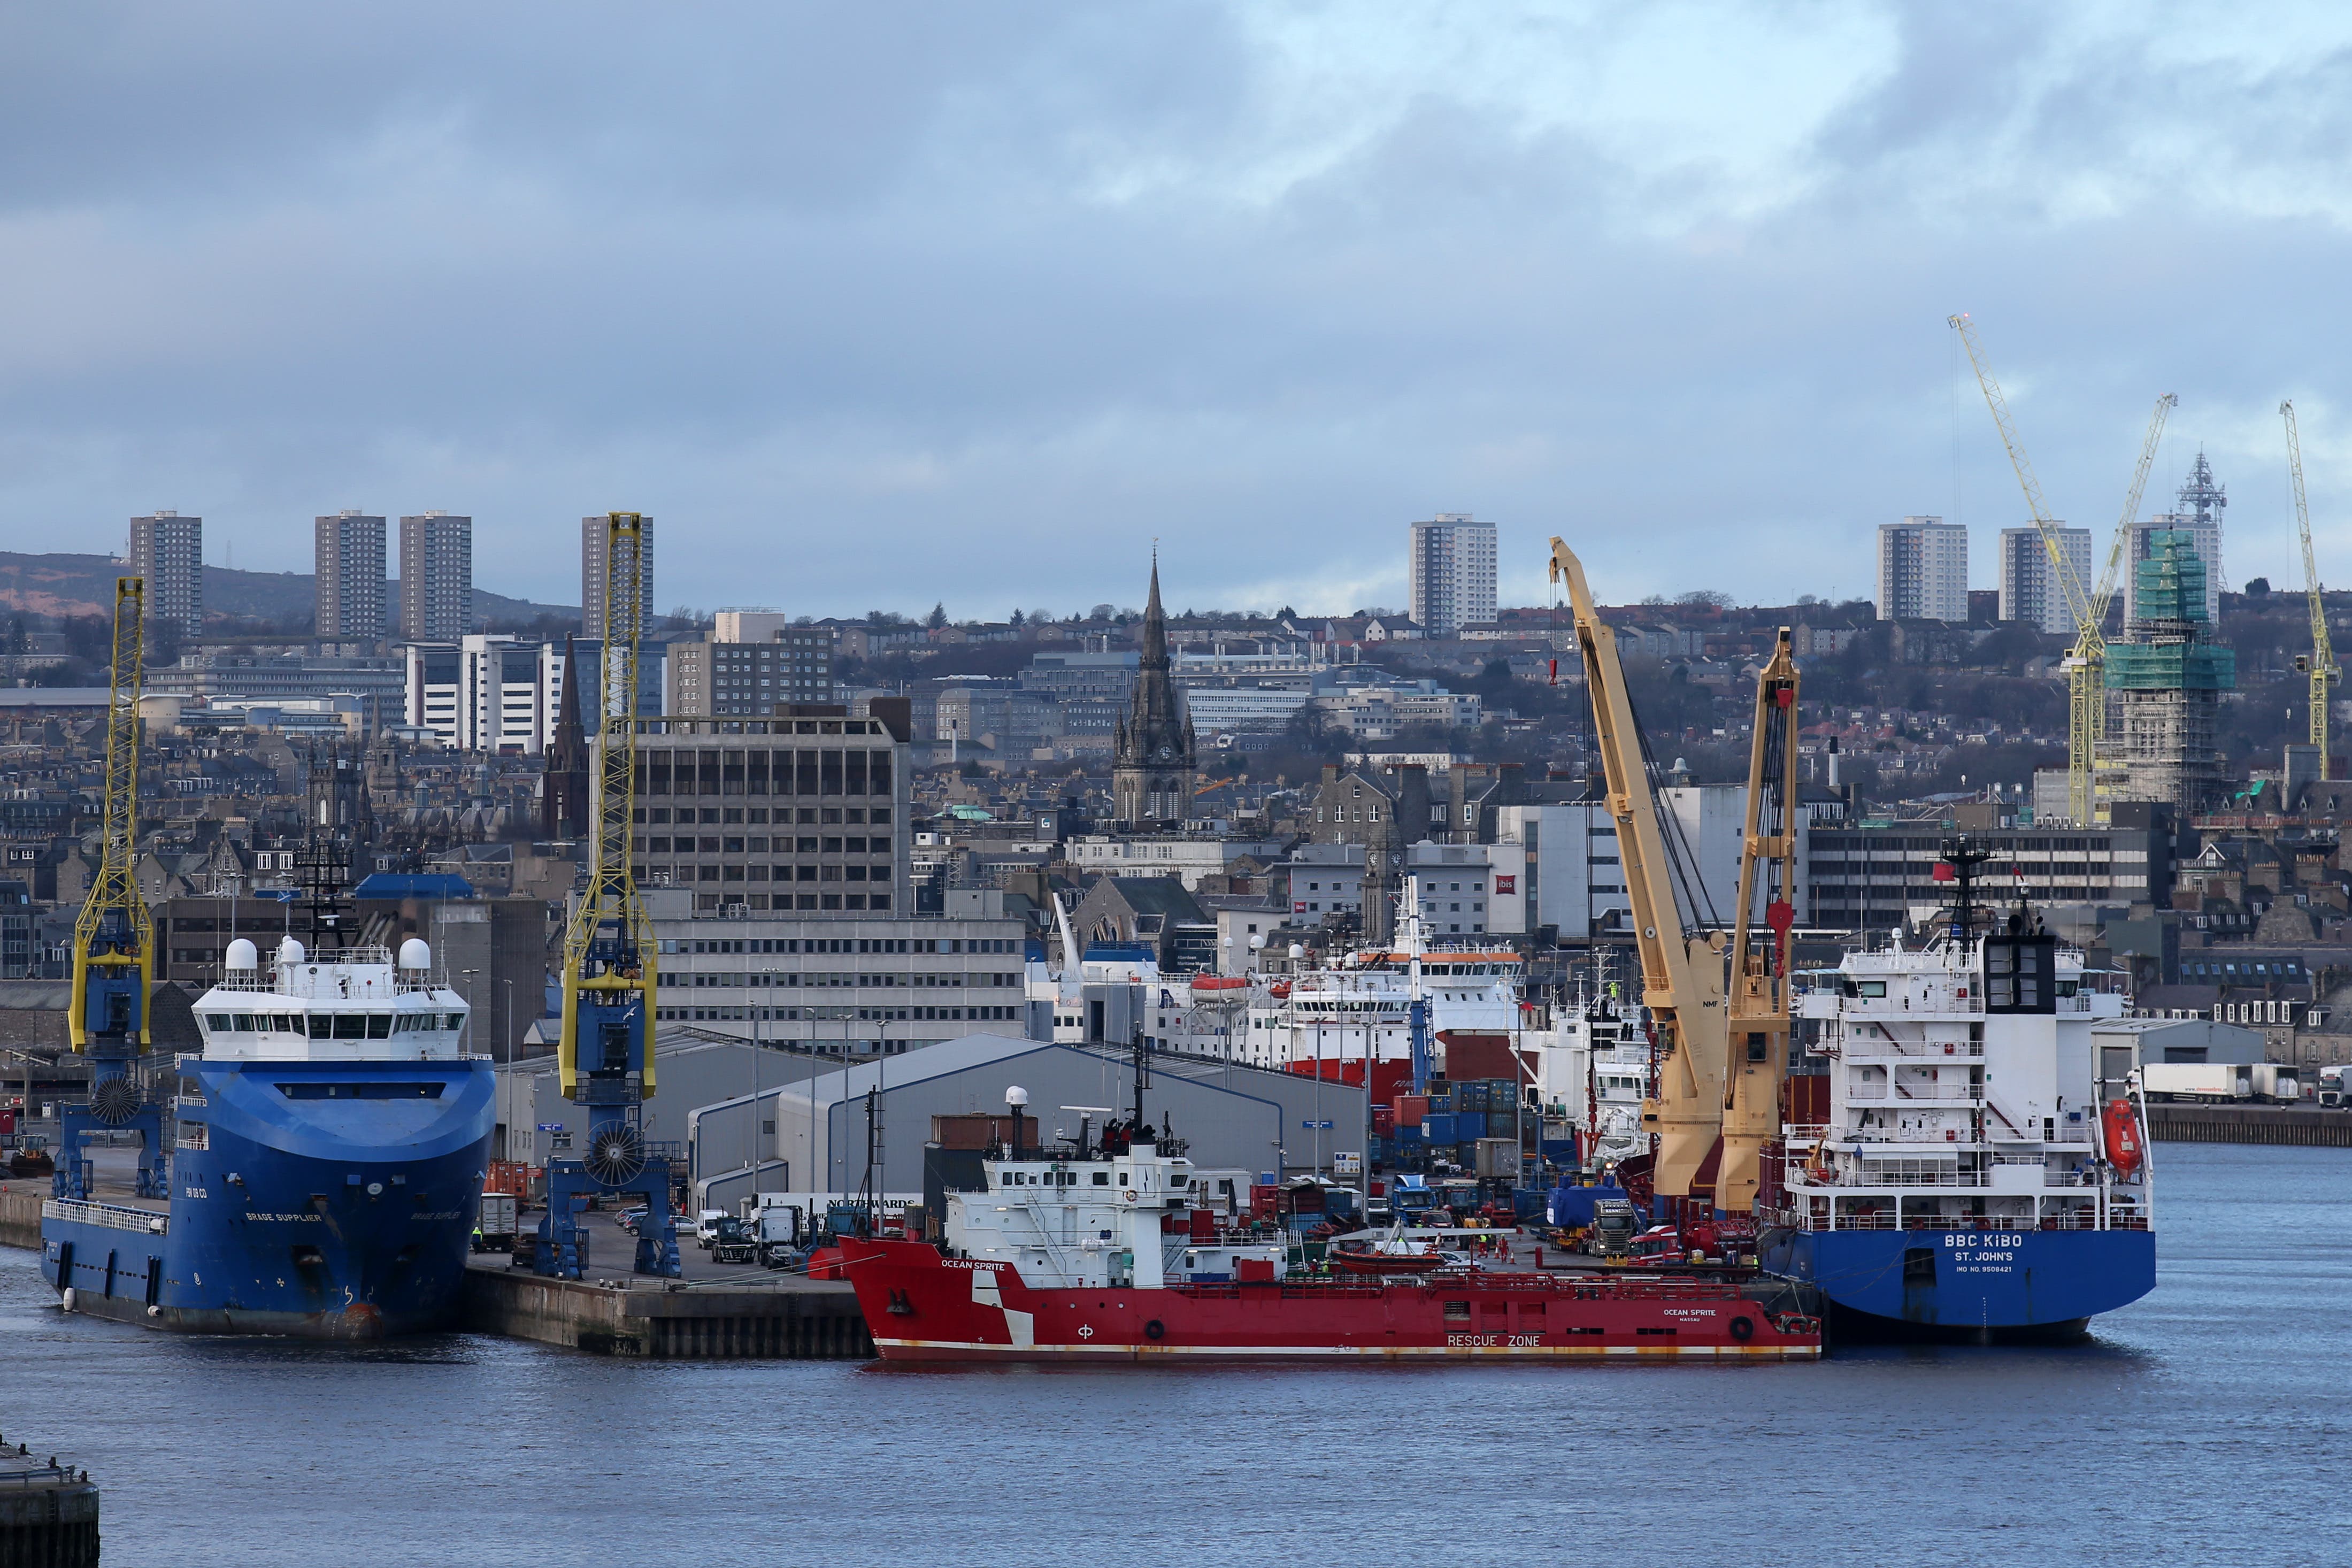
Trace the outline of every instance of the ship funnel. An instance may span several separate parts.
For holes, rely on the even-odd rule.
[[[278,949],[278,960],[282,964],[299,964],[304,962],[306,954],[305,945],[298,939],[289,935],[283,938]]]
[[[398,967],[404,970],[419,971],[429,970],[432,962],[429,944],[422,939],[412,937],[403,942],[398,952]]]
[[[257,947],[250,939],[237,938],[228,944],[224,959],[225,968],[231,972],[252,972],[258,969]]]

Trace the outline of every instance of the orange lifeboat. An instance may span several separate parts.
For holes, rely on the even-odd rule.
[[[2142,1160],[2142,1149],[2138,1126],[2132,1107],[2126,1100],[2119,1097],[2110,1101],[2104,1113],[2104,1130],[2108,1159],[2119,1173],[2129,1175],[2138,1168]]]
[[[1247,978],[1239,976],[1223,977],[1203,973],[1194,975],[1191,981],[1191,988],[1195,991],[1227,991],[1246,989],[1250,984]]]

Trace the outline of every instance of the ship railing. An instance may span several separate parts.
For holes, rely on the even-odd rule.
[[[52,1199],[42,1202],[42,1217],[144,1234],[161,1235],[168,1232],[168,1215],[159,1212],[87,1201]]]
[[[1984,1052],[1981,1041],[1891,1041],[1882,1037],[1867,1035],[1839,1041],[1841,1058],[1850,1062],[1886,1059],[1946,1061],[1981,1060]]]
[[[1982,1090],[1969,1084],[1909,1083],[1897,1080],[1895,1086],[1896,1099],[1922,1100],[1963,1100],[1982,1099]]]

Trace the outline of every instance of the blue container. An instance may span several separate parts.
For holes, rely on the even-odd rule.
[[[1457,1117],[1453,1112],[1440,1113],[1433,1112],[1424,1119],[1424,1131],[1426,1138],[1433,1143],[1452,1144],[1457,1141],[1456,1124]]]
[[[1463,1142],[1472,1142],[1487,1136],[1488,1115],[1482,1110],[1456,1112],[1454,1118],[1455,1141]]]

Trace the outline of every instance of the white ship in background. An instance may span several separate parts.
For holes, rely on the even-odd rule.
[[[1399,942],[1389,947],[1358,949],[1323,966],[1282,973],[1163,975],[1146,949],[1099,943],[1083,953],[1062,910],[1059,965],[1032,962],[1028,997],[1053,1005],[1056,1042],[1083,1044],[1090,1036],[1083,998],[1086,986],[1127,984],[1143,988],[1143,1030],[1153,1047],[1256,1067],[1362,1081],[1365,1060],[1409,1068],[1412,1053],[1411,1006],[1417,987],[1427,1005],[1432,1072],[1448,1072],[1448,1049],[1458,1042],[1479,1041],[1483,1060],[1508,1048],[1528,1064],[1528,1080],[1550,1115],[1583,1120],[1590,1086],[1587,1056],[1591,1031],[1581,1017],[1555,1018],[1551,1009],[1525,999],[1525,961],[1509,947],[1434,945],[1422,937],[1415,880],[1408,878]]]

